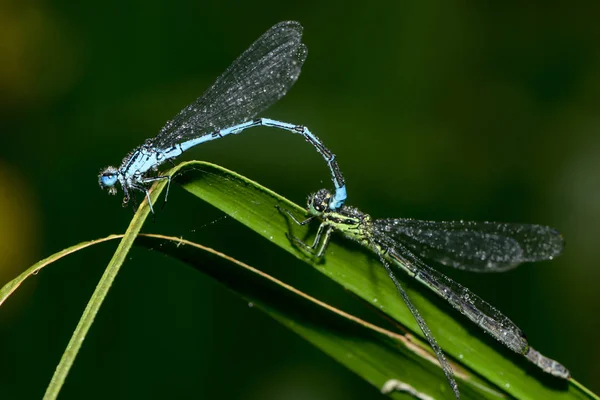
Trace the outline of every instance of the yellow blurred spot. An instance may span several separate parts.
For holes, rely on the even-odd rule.
[[[0,161],[0,287],[39,259],[39,220],[32,194],[16,170],[12,169]]]
[[[60,20],[45,3],[33,1],[24,2],[16,1],[0,2],[0,106],[19,108],[32,104],[37,104],[62,93],[73,81],[78,64],[77,53],[73,42],[76,35],[70,34],[65,22]]]

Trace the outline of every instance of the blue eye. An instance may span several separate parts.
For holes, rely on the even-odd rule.
[[[117,181],[117,177],[115,174],[112,174],[108,175],[102,175],[101,180],[102,185],[105,187],[111,187],[115,185]]]

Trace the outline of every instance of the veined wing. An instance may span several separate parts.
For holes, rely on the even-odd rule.
[[[446,300],[449,304],[507,347],[517,353],[522,354],[527,354],[529,347],[528,341],[520,328],[498,310],[466,288],[425,264],[407,248],[391,239],[387,238],[376,241],[378,245],[385,250],[385,257],[395,265],[403,270],[437,294]]]
[[[374,222],[375,229],[401,243],[413,252],[421,256],[455,268],[478,272],[498,272],[513,268],[524,262],[532,262],[552,259],[560,254],[564,246],[563,238],[558,231],[551,227],[538,225],[488,222],[456,221],[423,221],[411,219],[379,219]]]
[[[247,121],[266,109],[286,94],[298,77],[307,54],[307,48],[301,43],[302,26],[296,21],[284,21],[273,26],[242,53],[203,95],[185,108],[162,128],[158,135],[150,141],[152,146],[164,147],[206,134],[213,133],[225,128]]]

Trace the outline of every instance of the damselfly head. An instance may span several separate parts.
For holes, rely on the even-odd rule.
[[[320,215],[329,209],[329,204],[333,195],[326,189],[322,189],[309,196],[307,203],[308,207],[309,213],[313,215]]]
[[[108,189],[109,194],[113,195],[117,193],[117,190],[115,186],[118,180],[119,174],[118,170],[114,167],[108,167],[100,173],[99,178],[99,184],[102,189]]]

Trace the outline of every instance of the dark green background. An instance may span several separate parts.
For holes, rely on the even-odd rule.
[[[3,284],[36,261],[74,243],[124,231],[133,213],[120,207],[121,197],[108,197],[97,186],[97,171],[109,164],[118,164],[125,154],[158,131],[164,122],[200,94],[254,40],[276,22],[294,18],[304,24],[309,55],[298,83],[284,99],[263,115],[308,126],[335,152],[348,183],[349,202],[377,217],[496,220],[547,224],[559,228],[568,242],[563,256],[552,262],[525,265],[516,271],[494,276],[448,272],[512,318],[527,334],[533,347],[569,366],[575,378],[596,391],[600,390],[599,344],[600,282],[600,46],[597,2],[556,1],[538,5],[515,2],[303,2],[137,1],[81,2],[3,1],[0,13],[0,277]],[[146,398],[337,399],[376,398],[378,392],[315,349],[204,276],[161,255],[137,249],[130,256],[78,357],[61,399]],[[80,314],[117,243],[108,243],[67,258],[33,278],[0,308],[0,389],[3,399],[40,399]],[[323,161],[303,139],[282,131],[261,128],[192,150],[185,158],[209,160],[235,170],[302,204],[308,192],[331,185]],[[310,269],[242,226],[223,215],[174,186],[168,206],[144,230],[181,236],[210,246],[269,271],[311,293],[342,293],[334,287],[315,287]],[[156,293],[169,287],[167,297]]]

